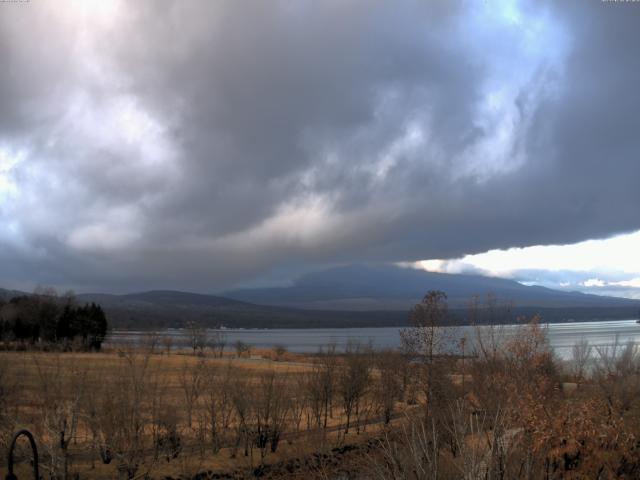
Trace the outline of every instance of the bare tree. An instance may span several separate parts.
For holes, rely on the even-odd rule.
[[[250,356],[251,349],[249,345],[239,340],[235,342],[235,344],[236,356],[239,358],[245,356]]]
[[[49,475],[53,478],[61,478],[65,480],[70,479],[69,470],[70,463],[69,446],[75,438],[81,413],[81,404],[85,392],[86,378],[86,371],[74,365],[68,366],[61,363],[60,357],[56,356],[53,364],[46,368],[33,356],[34,361],[38,374],[38,380],[40,388],[41,410],[42,414],[40,418],[43,431],[40,437],[47,440],[43,442],[47,454]]]
[[[506,423],[507,417],[502,410],[498,410],[490,417],[485,411],[477,414],[469,410],[464,402],[458,400],[450,408],[447,428],[455,443],[456,460],[452,464],[458,472],[461,478],[472,480],[480,478],[497,479],[506,477],[506,464],[512,448],[514,438],[518,433],[519,429],[509,429]]]
[[[619,343],[619,339],[616,335],[613,345],[603,345],[595,347],[598,357],[594,367],[593,376],[600,393],[605,401],[610,412],[621,415],[631,410],[637,403],[637,399],[640,395],[640,350],[634,342],[630,341],[623,345]]]
[[[286,382],[272,371],[262,373],[252,404],[253,416],[253,430],[254,442],[260,451],[261,461],[265,458],[268,445],[271,451],[275,453],[286,424],[286,420],[289,409],[288,392]]]
[[[475,330],[475,335],[473,349],[473,353],[487,361],[492,362],[500,357],[505,343],[507,339],[507,333],[505,324],[511,319],[511,306],[507,304],[502,305],[494,295],[489,294],[486,299],[485,303],[481,304],[478,297],[475,297],[468,308],[468,317]]]
[[[345,430],[345,434],[349,433],[350,422],[353,413],[358,413],[361,401],[370,382],[371,361],[370,360],[370,351],[363,349],[359,343],[351,341],[347,345],[346,351],[344,357],[344,364],[338,370],[337,379],[338,389],[342,402],[343,409],[346,419]]]
[[[287,351],[286,347],[283,345],[276,345],[273,347],[273,351],[275,355],[275,359],[277,360],[281,360],[284,355]]]
[[[584,338],[575,342],[572,348],[571,367],[572,372],[577,382],[584,380],[588,363],[592,356],[593,349],[588,340]]]
[[[375,359],[376,373],[373,393],[377,410],[383,417],[385,424],[389,424],[393,416],[396,403],[402,396],[402,376],[398,374],[408,368],[401,354],[393,351],[383,351],[381,352],[376,352]]]
[[[158,409],[155,413],[152,425],[154,456],[155,461],[161,456],[168,462],[178,457],[182,451],[182,438],[179,427],[180,419],[176,411],[167,405],[163,405],[162,408]]]
[[[238,374],[230,365],[226,365],[221,371],[211,366],[207,369],[206,376],[205,395],[204,399],[206,403],[205,408],[209,429],[209,434],[213,453],[217,453],[221,448],[226,433],[230,427],[233,410],[232,395],[231,389],[232,383],[232,378]]]
[[[630,375],[638,373],[640,369],[640,349],[637,343],[630,340],[623,347],[617,360],[615,365],[617,372],[623,375]]]
[[[426,370],[426,374],[424,378],[424,390],[426,403],[429,409],[433,398],[436,376],[437,360],[448,351],[453,333],[448,327],[449,319],[446,293],[439,291],[431,291],[426,294],[421,303],[417,304],[410,313],[410,320],[412,327],[401,331],[401,339],[406,349],[416,355],[422,362]]]
[[[193,365],[185,358],[180,374],[179,380],[181,389],[183,394],[185,411],[187,416],[186,422],[188,427],[192,428],[194,407],[202,393],[206,370],[206,364],[204,359],[200,359]]]
[[[208,337],[208,346],[216,357],[221,358],[223,357],[224,352],[227,342],[227,335],[223,331],[219,330],[211,331]]]
[[[241,376],[235,376],[230,385],[231,400],[234,407],[235,415],[235,420],[234,424],[236,431],[236,438],[235,443],[231,451],[232,458],[236,456],[239,447],[244,441],[244,456],[248,456],[250,447],[249,434],[251,419],[251,399],[247,379]]]
[[[300,429],[304,413],[309,411],[309,405],[307,391],[307,380],[304,374],[295,374],[292,381],[293,387],[290,396],[290,408],[291,420],[294,426],[296,434],[300,431]]]
[[[145,333],[141,338],[141,343],[143,347],[149,351],[149,353],[154,354],[156,353],[156,349],[159,347],[161,339],[161,335],[158,331],[150,330]]]
[[[316,358],[313,369],[307,374],[307,391],[310,404],[317,426],[326,429],[331,412],[333,399],[335,392],[336,373],[337,365],[334,344],[330,344],[326,349],[321,349]]]
[[[429,423],[420,418],[409,418],[406,424],[402,425],[399,432],[386,432],[379,444],[381,455],[370,459],[368,466],[370,471],[370,477],[385,480],[391,479],[398,480],[412,479],[417,480],[430,480],[440,478],[440,450],[441,444],[438,431],[433,423]]]
[[[202,353],[207,345],[207,333],[206,329],[194,321],[187,322],[187,331],[189,344],[193,351],[195,355],[198,351]]]
[[[165,333],[162,337],[161,342],[164,348],[166,354],[169,355],[173,346],[173,338],[171,334],[169,333]]]
[[[141,355],[133,351],[121,351],[122,364],[115,370],[110,370],[103,375],[101,382],[104,386],[104,394],[98,397],[96,418],[99,435],[102,440],[101,456],[105,463],[110,463],[112,459],[116,460],[118,479],[130,479],[148,474],[156,459],[147,457],[146,452],[152,447],[146,434],[149,425],[152,420],[148,414],[149,400],[158,395],[157,387],[160,383],[158,373],[150,369],[149,354]]]

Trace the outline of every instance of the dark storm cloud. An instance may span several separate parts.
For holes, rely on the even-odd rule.
[[[195,2],[123,2],[112,12],[88,8],[62,12],[48,2],[0,8],[0,54],[7,69],[0,77],[0,257],[5,282],[35,281],[91,288],[177,287],[204,290],[248,280],[267,272],[349,261],[399,261],[453,257],[494,248],[572,242],[640,228],[637,147],[640,60],[632,51],[640,36],[637,6],[587,2],[555,4],[496,2]]]

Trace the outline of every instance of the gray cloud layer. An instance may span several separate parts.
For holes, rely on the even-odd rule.
[[[493,248],[569,242],[640,229],[638,135],[640,57],[633,47],[640,43],[640,8],[634,5],[587,2],[402,2],[230,2],[123,2],[114,10],[76,6],[76,11],[62,11],[56,2],[1,5],[0,26],[0,254],[2,282],[18,284],[31,281],[79,287],[117,289],[173,287],[207,290],[249,280],[272,271],[348,261],[396,261],[456,257]]]

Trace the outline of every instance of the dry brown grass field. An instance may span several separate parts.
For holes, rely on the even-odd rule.
[[[323,358],[271,351],[254,351],[249,359],[228,354],[220,358],[209,355],[194,355],[192,351],[150,352],[144,349],[113,349],[96,353],[0,352],[2,391],[2,444],[4,448],[11,433],[20,427],[33,431],[40,446],[42,472],[53,477],[108,478],[131,478],[164,476],[189,477],[202,471],[227,472],[250,472],[259,466],[303,458],[348,443],[362,443],[385,425],[381,411],[382,405],[374,387],[381,374],[374,368],[370,354],[357,353],[363,360],[359,370],[350,372],[363,378],[345,378],[343,383],[363,381],[348,407],[350,428],[347,432],[343,390],[338,381],[338,369],[347,369],[344,357],[331,355]],[[405,404],[393,398],[393,409],[396,414],[404,410]]]
[[[409,332],[418,340],[412,353],[382,352],[356,345],[341,353],[329,349],[315,355],[296,355],[273,349],[241,356],[206,352],[112,348],[100,353],[0,352],[0,440],[3,451],[12,432],[25,427],[35,434],[41,453],[41,472],[44,479],[226,478],[385,479],[525,479],[640,478],[640,348],[631,344],[590,350],[588,345],[575,345],[572,364],[560,364],[549,348],[544,329],[533,320],[515,335],[503,336],[500,327],[478,329],[473,354],[464,358],[428,350],[444,331],[426,327]],[[19,454],[19,478],[28,478],[28,451],[23,446]]]

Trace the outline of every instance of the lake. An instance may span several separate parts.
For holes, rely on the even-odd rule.
[[[400,327],[381,327],[379,328],[356,328],[298,329],[227,329],[221,330],[226,335],[227,349],[232,349],[235,342],[240,341],[257,348],[271,348],[277,345],[285,347],[289,351],[303,353],[314,353],[322,346],[334,343],[339,350],[344,348],[348,342],[354,340],[364,343],[371,343],[376,349],[395,348],[400,345]],[[572,346],[583,337],[593,346],[603,346],[612,345],[617,340],[621,343],[632,341],[640,343],[640,325],[634,320],[558,323],[546,325],[549,341],[557,356],[565,360],[570,358]],[[147,334],[139,331],[113,331],[108,337],[107,344],[134,344],[143,342]],[[173,344],[177,347],[183,347],[188,345],[188,334],[186,330],[178,329],[167,329],[158,333],[162,335],[172,336]],[[475,336],[475,328],[469,326],[457,327],[454,334],[458,337],[464,336],[471,339]],[[504,326],[505,334],[512,334],[517,330],[517,326]]]

